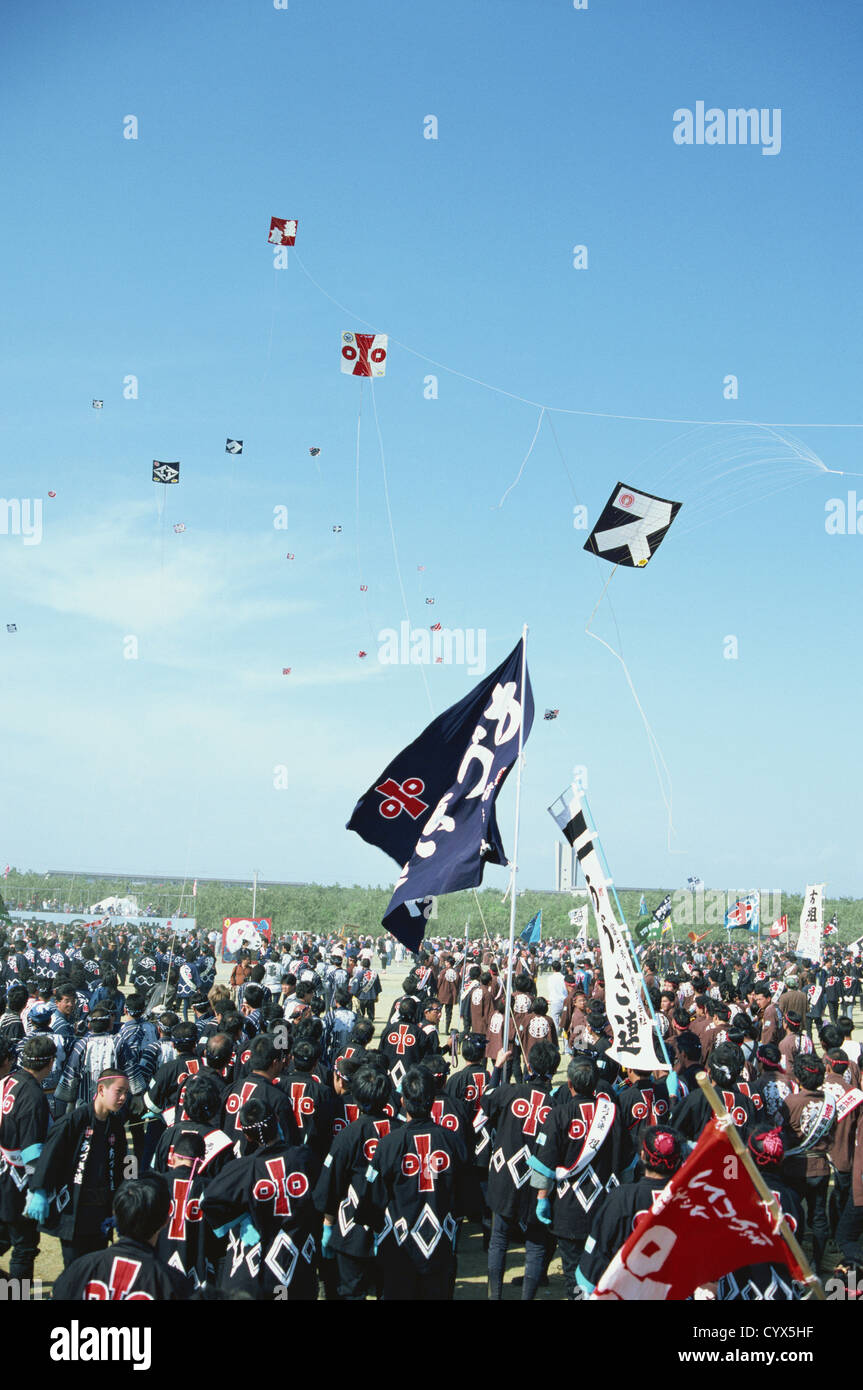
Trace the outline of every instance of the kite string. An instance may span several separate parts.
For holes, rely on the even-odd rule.
[[[422,353],[388,333],[388,340],[412,355],[446,372],[492,392],[548,412],[588,417],[648,423],[668,423],[695,426],[724,426],[747,424],[767,428],[814,428],[863,429],[863,423],[831,422],[760,422],[744,420],[711,420],[645,416],[578,409],[555,406],[525,397],[460,371]],[[336,299],[318,283],[307,269],[295,249],[295,257],[303,273],[313,286],[334,306],[375,333],[384,332]],[[826,470],[844,475],[843,470]],[[863,476],[852,473],[847,476]]]
[[[383,442],[377,409],[374,385],[374,378],[370,378],[370,389],[374,416],[380,451],[381,465],[388,522],[395,566],[405,614],[410,631],[412,624],[399,561],[397,544],[393,522]],[[435,711],[423,663],[419,662],[419,668],[432,716],[434,716]]]
[[[357,422],[355,472],[355,539],[358,582],[364,603],[364,609],[372,643],[377,640],[368,607],[368,593],[362,593],[362,568],[360,550],[360,450],[363,389],[364,381],[360,381],[360,399]]]
[[[519,482],[536,443],[546,412],[545,407],[541,407],[538,422],[531,442],[527,452],[522,461],[516,477],[504,493],[496,507],[492,507],[492,509],[501,509],[506,498]]]
[[[585,626],[585,633],[606,648],[621,664],[628,684],[648,736],[648,743],[661,795],[667,814],[667,848],[672,853],[671,837],[675,834],[672,809],[673,787],[671,776],[658,741],[645,712],[627,665],[620,651],[616,651],[607,641],[591,630],[591,625],[603,599],[618,568],[616,563]],[[667,781],[667,792],[660,769],[660,762]],[[618,641],[620,636],[618,628]]]

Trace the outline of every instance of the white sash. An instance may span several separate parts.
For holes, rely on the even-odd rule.
[[[597,1099],[596,1111],[580,1153],[574,1164],[570,1168],[556,1167],[555,1178],[559,1183],[578,1175],[584,1168],[588,1166],[603,1144],[614,1122],[617,1107],[607,1096],[600,1094]]]

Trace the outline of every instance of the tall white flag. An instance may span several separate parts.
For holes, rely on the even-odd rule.
[[[568,841],[575,848],[593,907],[600,942],[605,990],[605,1006],[613,1033],[613,1042],[607,1053],[622,1065],[650,1072],[660,1064],[658,1048],[654,1045],[655,1031],[641,992],[641,979],[633,962],[626,940],[626,927],[617,922],[608,891],[610,880],[606,879],[593,840],[595,832],[588,827],[579,794],[572,786],[548,809]]]
[[[799,935],[796,954],[814,961],[820,959],[822,950],[823,926],[823,892],[825,885],[807,885],[801,914]]]

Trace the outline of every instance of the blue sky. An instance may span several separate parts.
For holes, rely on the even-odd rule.
[[[461,666],[382,666],[377,635],[406,618],[385,507],[381,443],[410,623],[485,631],[490,670],[530,624],[529,663],[538,710],[560,708],[556,722],[537,721],[525,755],[520,873],[522,886],[550,888],[555,829],[545,810],[581,764],[613,874],[620,883],[678,885],[695,872],[711,887],[795,890],[825,880],[830,894],[863,893],[857,824],[860,657],[856,618],[863,536],[826,534],[825,503],[863,486],[863,464],[860,429],[755,430],[732,421],[860,423],[860,7],[733,0],[719,11],[692,4],[550,0],[362,6],[325,0],[140,6],[6,7],[2,23],[4,188],[3,497],[43,501],[41,544],[2,534],[0,713],[5,734],[0,856],[20,868],[69,867],[384,884],[395,866],[343,828],[358,794],[431,716],[449,705],[473,680]],[[572,508],[584,503],[592,523],[618,480],[683,501],[683,511],[647,570],[616,572],[593,629],[622,652],[672,778],[673,839],[641,718],[618,661],[583,631],[610,569],[583,551]],[[706,106],[782,109],[781,151],[674,143],[674,110]],[[370,386],[339,373],[340,332],[365,322],[391,335],[386,378]],[[271,215],[299,218],[297,251],[276,271],[267,235]],[[646,420],[550,413],[516,489],[495,510],[534,438],[540,409],[526,402]],[[182,461],[178,488],[151,483],[152,458]],[[512,847],[513,778],[498,803],[506,845]],[[500,389],[495,392],[423,361],[424,356]],[[739,377],[739,400],[722,398],[727,374]],[[588,246],[588,269],[573,269],[573,246]],[[226,436],[245,440],[241,458],[225,455]],[[354,455],[361,398],[359,509]],[[288,507],[288,530],[273,529],[274,507]],[[138,140],[123,139],[125,116],[138,117]],[[437,116],[438,140],[423,138],[425,116]],[[138,377],[138,399],[123,399],[127,375]],[[426,374],[438,376],[437,399],[424,398]],[[730,422],[696,428],[654,418]]]

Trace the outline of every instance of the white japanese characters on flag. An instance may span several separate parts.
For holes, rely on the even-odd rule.
[[[578,929],[578,941],[586,943],[587,938],[588,916],[588,907],[585,905],[572,909],[569,913],[569,924]]]
[[[574,786],[549,810],[576,850],[593,907],[600,942],[605,990],[605,1007],[613,1033],[613,1041],[607,1053],[622,1065],[650,1072],[659,1065],[653,1024],[641,993],[640,981],[624,936],[625,929],[617,922],[608,892],[609,882],[606,878],[593,842],[594,831],[588,827],[579,795]]]
[[[823,916],[823,892],[825,885],[807,885],[800,922],[800,932],[796,949],[796,953],[813,961],[820,959],[822,948]]]

